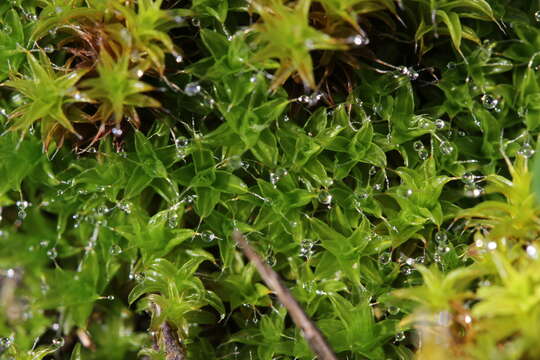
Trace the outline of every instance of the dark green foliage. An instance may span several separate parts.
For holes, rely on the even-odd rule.
[[[540,160],[532,161],[540,128],[539,81],[540,7],[528,1],[482,0],[443,1],[273,0],[194,0],[190,3],[161,0],[13,0],[0,4],[0,273],[0,359],[165,359],[164,323],[180,338],[189,359],[309,359],[313,356],[302,334],[230,238],[238,228],[281,277],[342,359],[538,359],[538,203]]]

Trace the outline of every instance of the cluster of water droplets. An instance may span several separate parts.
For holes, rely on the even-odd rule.
[[[413,143],[413,149],[417,152],[418,156],[421,160],[427,160],[429,157],[429,153],[426,149],[422,141],[418,140]]]
[[[275,187],[277,186],[277,184],[283,177],[288,175],[288,171],[286,169],[282,168],[279,168],[269,174],[269,179],[271,184]]]
[[[461,177],[462,181],[464,184],[464,194],[466,197],[473,198],[477,198],[484,194],[484,189],[480,186],[477,183],[477,178],[482,178],[471,173],[466,173]]]

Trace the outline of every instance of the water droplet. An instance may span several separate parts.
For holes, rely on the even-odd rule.
[[[491,241],[487,243],[487,249],[491,251],[493,251],[497,249],[498,245],[495,241]]]
[[[409,67],[402,66],[399,68],[399,72],[403,75],[407,76],[410,79],[414,81],[414,80],[418,79],[419,75],[413,68]]]
[[[178,24],[182,24],[185,23],[185,18],[181,16],[178,15],[173,17],[173,21]]]
[[[416,261],[414,258],[410,258],[410,257],[406,259],[405,262],[406,264],[410,266],[414,266]]]
[[[43,48],[43,49],[46,53],[50,53],[54,52],[54,47],[52,45],[48,45]]]
[[[377,171],[377,167],[373,166],[371,166],[368,172],[369,176],[373,176],[376,175]]]
[[[445,155],[450,155],[454,151],[454,147],[451,143],[444,141],[445,142],[441,142],[440,147],[441,153]]]
[[[421,160],[427,160],[429,157],[429,152],[426,150],[422,150],[418,152],[418,155]]]
[[[183,60],[183,56],[179,54],[177,54],[176,53],[175,58],[176,63],[181,63]]]
[[[528,143],[524,143],[521,148],[518,152],[518,154],[526,158],[531,158],[535,153],[535,151],[529,143],[527,142]]]
[[[300,245],[300,256],[305,258],[308,259],[312,257],[314,253],[314,252],[313,248],[315,244],[314,243],[311,239],[303,239]]]
[[[387,312],[391,315],[396,315],[400,312],[400,308],[396,306],[391,306],[393,305],[389,306],[388,305]]]
[[[464,322],[467,324],[471,324],[472,322],[472,317],[468,314],[464,316]]]
[[[436,233],[434,237],[435,241],[439,243],[445,243],[448,239],[447,233],[444,231],[440,231]]]
[[[406,189],[404,193],[405,197],[409,197],[412,196],[413,192],[413,190],[409,188],[410,189]]]
[[[356,34],[358,35],[351,36],[347,38],[347,42],[356,46],[364,46],[369,44],[370,43],[370,39],[366,36],[360,34]]]
[[[121,254],[123,250],[122,249],[119,245],[115,244],[113,244],[110,248],[109,253],[114,256],[119,255]]]
[[[0,340],[0,347],[4,349],[8,348],[13,344],[14,338],[12,337],[1,337]]]
[[[420,141],[416,141],[413,143],[413,147],[415,151],[419,152],[423,150],[424,150],[424,146],[422,142]]]
[[[52,345],[57,348],[60,348],[64,346],[65,342],[64,338],[60,337],[59,337],[52,339]]]
[[[413,268],[409,266],[403,266],[401,269],[401,271],[403,274],[407,276],[412,274],[413,270]]]
[[[58,255],[56,248],[52,247],[54,248],[49,249],[46,253],[48,257],[52,260],[56,259]]]
[[[381,191],[383,189],[383,185],[379,183],[377,183],[373,185],[373,189],[376,191]]]
[[[526,252],[529,257],[535,260],[538,259],[538,252],[537,248],[533,245],[532,246],[531,244],[526,247]]]
[[[192,25],[196,27],[199,27],[200,25],[200,19],[195,17],[193,17],[191,21]]]
[[[239,169],[242,168],[243,163],[240,156],[238,155],[234,155],[227,159],[227,165],[230,169],[234,171]]]
[[[540,11],[536,11],[534,14],[535,21],[540,22]]]
[[[187,84],[184,90],[186,95],[190,96],[194,96],[200,93],[201,89],[201,86],[196,82],[192,82]]]
[[[307,95],[303,95],[298,98],[298,100],[299,102],[307,104],[310,103],[310,97]]]
[[[204,230],[200,235],[202,240],[207,243],[210,243],[219,238],[210,230]]]
[[[123,133],[122,129],[116,127],[112,129],[111,132],[115,137],[120,137]]]
[[[395,335],[395,340],[396,342],[400,342],[404,340],[405,340],[406,336],[404,332],[400,332]]]
[[[483,193],[483,189],[480,187],[474,184],[466,184],[464,187],[464,194],[466,197],[475,198],[476,198],[482,195]]]
[[[332,201],[332,196],[328,191],[322,190],[318,195],[318,201],[322,204],[326,205],[330,205]]]
[[[390,263],[392,259],[392,255],[390,251],[385,251],[379,255],[379,262],[384,265],[385,265]]]
[[[270,173],[270,182],[275,186],[284,175],[285,177],[288,173],[287,170],[283,169],[278,169],[274,172]]]
[[[113,295],[109,295],[105,297],[105,299],[110,301],[115,300],[115,296]]]
[[[436,128],[440,130],[445,128],[446,124],[443,119],[436,119],[434,123]]]
[[[167,219],[167,224],[169,228],[173,229],[177,227],[178,225],[178,216],[176,213],[172,213],[171,215],[170,213]]]
[[[496,108],[499,103],[499,100],[494,97],[493,96],[488,94],[484,94],[481,98],[482,103],[485,109],[492,110]]]

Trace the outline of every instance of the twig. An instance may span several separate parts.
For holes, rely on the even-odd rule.
[[[166,355],[166,360],[184,360],[186,359],[184,350],[179,341],[176,333],[173,329],[168,322],[165,321],[160,327],[164,346]]]
[[[295,324],[301,329],[302,334],[313,351],[320,360],[337,360],[336,356],[321,332],[310,319],[288,289],[281,282],[278,274],[267,264],[262,259],[252,247],[248,243],[241,232],[235,230],[232,235],[234,239],[246,256],[253,264],[256,268],[264,281],[275,294],[288,311]]]

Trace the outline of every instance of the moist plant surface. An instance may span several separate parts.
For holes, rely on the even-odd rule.
[[[521,0],[191,0],[5,0],[0,3],[0,359],[30,360],[51,359],[241,360],[314,359],[310,345],[277,294],[244,254],[233,235],[240,231],[265,264],[272,268],[325,338],[338,359],[540,359],[540,205],[540,161],[535,161],[540,122],[540,2]]]

